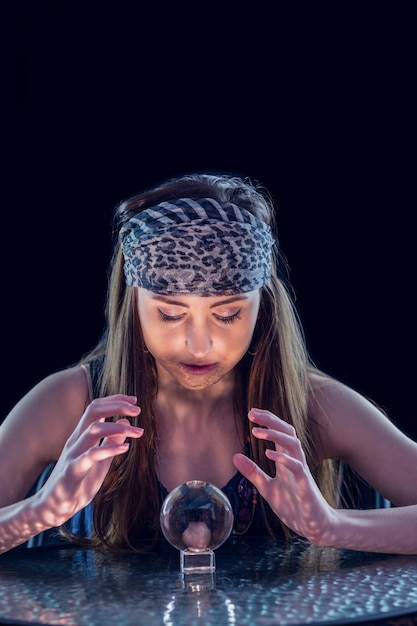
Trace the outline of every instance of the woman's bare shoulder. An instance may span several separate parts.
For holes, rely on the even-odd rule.
[[[312,374],[310,380],[309,416],[312,435],[316,446],[318,461],[327,458],[337,458],[346,462],[377,490],[393,503],[400,505],[409,504],[417,502],[417,444],[399,430],[377,405],[362,394],[341,382],[328,377]]]
[[[14,407],[4,421],[0,429],[0,445],[2,449],[6,442],[15,436],[21,441],[29,437],[32,442],[43,440],[50,453],[56,455],[63,444],[74,429],[90,400],[88,376],[84,368],[80,366],[75,366],[49,375],[34,386]]]
[[[29,404],[33,407],[40,405],[43,409],[51,407],[56,410],[55,402],[59,402],[62,410],[78,412],[81,407],[83,411],[90,400],[89,395],[89,390],[88,375],[84,367],[80,366],[76,366],[61,370],[49,375],[34,386],[20,401],[14,408],[19,411],[23,409]]]
[[[313,429],[319,436],[324,458],[335,457],[342,458],[344,454],[348,454],[349,448],[353,441],[372,435],[372,429],[376,426],[384,430],[393,428],[388,419],[376,405],[362,394],[340,381],[319,372],[311,372],[309,376],[309,418]]]
[[[32,388],[16,405],[5,419],[0,428],[0,507],[22,499],[45,467],[58,459],[68,438],[75,428],[90,401],[88,378],[83,367],[73,367],[49,375]]]

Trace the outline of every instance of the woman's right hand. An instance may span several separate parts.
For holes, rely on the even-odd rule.
[[[73,433],[68,439],[60,456],[49,478],[37,495],[41,503],[42,516],[47,526],[52,527],[61,525],[90,503],[100,488],[115,456],[126,453],[129,448],[126,438],[140,438],[143,434],[143,429],[131,425],[127,417],[140,414],[140,408],[136,405],[137,397],[120,394],[96,399],[88,406]],[[105,419],[116,415],[126,416],[115,422],[106,422]]]

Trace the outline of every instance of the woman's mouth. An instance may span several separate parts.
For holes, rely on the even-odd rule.
[[[197,375],[202,375],[210,373],[217,365],[217,363],[179,363],[180,367],[186,372],[190,374]]]

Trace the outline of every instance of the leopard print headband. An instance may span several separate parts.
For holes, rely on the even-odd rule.
[[[142,287],[158,294],[175,294],[228,295],[247,292],[262,287],[270,278],[272,248],[274,241],[269,226],[245,209],[228,202],[219,202],[211,198],[181,198],[146,209],[132,217],[121,229],[120,236],[124,257],[124,269],[127,285]]]

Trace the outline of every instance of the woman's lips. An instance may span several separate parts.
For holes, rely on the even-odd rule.
[[[203,375],[211,372],[217,365],[217,363],[201,363],[196,364],[186,363],[179,363],[180,366],[185,372],[196,375]]]

